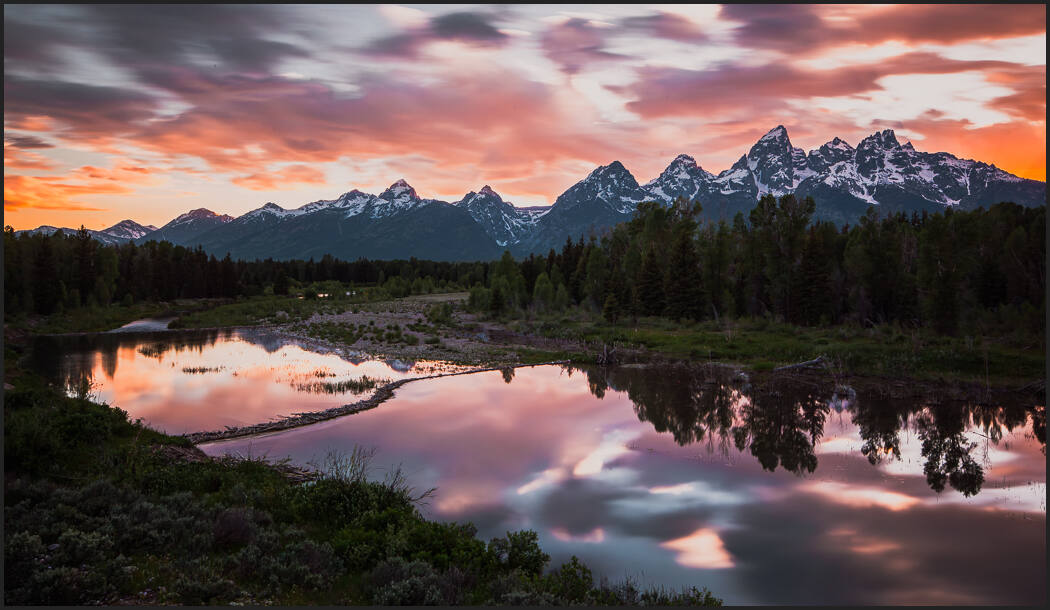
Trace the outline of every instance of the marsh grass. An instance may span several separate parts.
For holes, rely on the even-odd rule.
[[[225,366],[213,367],[206,367],[202,366],[200,367],[184,367],[181,369],[183,373],[190,374],[202,374],[219,372],[225,369]]]
[[[834,363],[839,373],[977,382],[995,385],[1010,385],[1042,378],[1045,371],[1045,352],[1037,339],[1027,346],[1022,339],[1006,339],[975,335],[955,337],[889,324],[865,328],[860,326],[802,327],[777,322],[766,318],[712,321],[678,325],[663,318],[646,318],[611,325],[583,311],[572,315],[518,322],[518,331],[556,339],[568,339],[600,346],[605,343],[619,347],[649,350],[658,354],[700,362],[734,363],[762,370],[813,359],[821,353]],[[586,361],[588,354],[576,354],[577,358]]]
[[[355,394],[360,394],[373,389],[390,381],[389,379],[381,378],[372,378],[366,375],[358,379],[345,380],[336,382],[330,381],[318,381],[300,382],[293,384],[296,390],[302,392],[307,392],[321,394],[340,394],[348,392]]]

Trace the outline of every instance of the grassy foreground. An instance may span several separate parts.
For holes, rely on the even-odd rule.
[[[302,483],[258,459],[208,459],[184,439],[165,435],[128,420],[126,412],[93,402],[86,397],[66,397],[26,372],[13,378],[15,388],[4,393],[5,487],[4,603],[9,604],[304,604],[721,605],[705,588],[675,591],[640,589],[630,582],[596,584],[589,569],[576,559],[548,572],[549,556],[540,549],[533,531],[510,532],[487,542],[478,539],[473,525],[428,521],[416,509],[421,497],[397,473],[381,482],[367,480],[368,453],[331,457],[318,467],[320,477]]]

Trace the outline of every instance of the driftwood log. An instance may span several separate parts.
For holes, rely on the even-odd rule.
[[[195,444],[275,432],[311,424],[371,409],[393,396],[394,390],[410,382],[428,379],[493,371],[502,371],[508,369],[557,364],[568,364],[570,360],[562,360],[540,363],[493,367],[450,373],[444,373],[398,380],[379,387],[370,397],[357,402],[331,408],[321,411],[295,413],[272,421],[241,427],[226,426],[224,430],[195,432],[181,435]]]
[[[815,359],[799,363],[779,367],[772,369],[775,372],[804,369],[826,369],[829,363],[822,354]]]

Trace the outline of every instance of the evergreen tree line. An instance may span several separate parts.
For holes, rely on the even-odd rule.
[[[394,261],[342,261],[326,255],[320,261],[230,260],[166,242],[105,246],[92,239],[88,233],[16,236],[8,226],[4,234],[6,312],[48,314],[63,308],[186,298],[253,296],[269,291],[286,295],[293,281],[302,284],[330,281],[383,286],[394,296],[452,288],[471,289],[469,308],[499,316],[558,312],[574,306],[601,313],[609,321],[662,315],[677,321],[765,316],[800,325],[899,323],[953,334],[960,326],[987,320],[1043,332],[1045,305],[1045,206],[1030,208],[1004,202],[983,210],[881,216],[873,205],[857,225],[840,228],[829,222],[810,222],[816,206],[811,198],[764,196],[746,218],[740,213],[730,222],[699,222],[700,205],[680,199],[668,207],[655,203],[641,203],[632,219],[588,240],[567,241],[561,250],[516,260],[507,252],[499,261],[450,263],[414,259]]]
[[[816,206],[812,198],[799,199],[790,194],[779,198],[765,195],[747,217],[739,213],[732,222],[698,222],[701,205],[680,199],[668,208],[655,203],[641,203],[633,219],[585,242],[568,240],[559,253],[552,249],[546,257],[533,255],[517,264],[508,254],[491,268],[488,286],[471,290],[471,306],[498,315],[516,311],[558,311],[574,304],[601,313],[611,322],[627,317],[664,316],[677,321],[748,317],[768,317],[799,325],[826,325],[853,322],[867,325],[893,323],[953,334],[963,325],[985,322],[1043,333],[1045,313],[1045,207],[1027,208],[1008,202],[972,211],[946,209],[944,213],[879,216],[877,207],[871,207],[857,225],[839,228],[828,222],[810,222]]]
[[[464,287],[486,282],[487,265],[483,263],[455,263],[418,260],[373,261],[365,259],[349,262],[326,255],[320,260],[231,260],[229,254],[220,260],[200,249],[153,241],[142,244],[103,245],[82,229],[71,236],[60,231],[49,236],[40,234],[15,235],[10,226],[4,230],[4,298],[6,315],[29,314],[49,314],[72,308],[191,298],[230,298],[259,295],[271,289],[276,294],[288,294],[295,284],[304,285],[335,281],[344,284],[384,286],[393,296],[432,291],[437,288]]]

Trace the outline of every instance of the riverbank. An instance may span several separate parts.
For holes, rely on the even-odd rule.
[[[284,336],[319,349],[390,358],[446,361],[468,366],[500,366],[564,360],[591,364],[610,357],[615,362],[668,362],[721,363],[757,373],[823,356],[834,374],[941,383],[979,384],[986,387],[1017,388],[1046,378],[1045,336],[947,336],[893,325],[869,326],[801,327],[757,319],[678,323],[662,318],[644,318],[611,324],[592,312],[577,308],[555,315],[529,315],[513,319],[491,319],[466,310],[467,293],[430,294],[376,301],[365,289],[350,297],[333,299],[300,299],[293,297],[257,297],[234,302],[196,301],[159,304],[152,309],[113,307],[60,321],[62,316],[5,326],[6,339],[16,342],[35,333],[109,330],[129,322],[142,312],[158,313],[182,312],[171,328],[211,328],[265,326]]]

